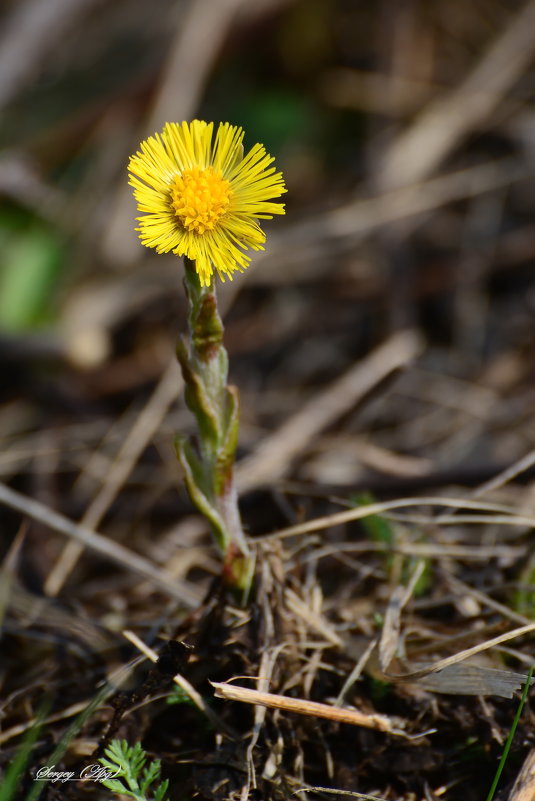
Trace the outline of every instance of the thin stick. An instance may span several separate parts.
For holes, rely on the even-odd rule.
[[[344,701],[350,689],[360,677],[361,674],[366,665],[371,654],[377,643],[377,638],[371,640],[354,667],[346,680],[335,702],[335,707],[340,707]]]
[[[515,638],[535,631],[535,623],[531,623],[523,626],[474,646],[454,655],[447,657],[416,671],[396,674],[384,671],[387,680],[398,681],[406,681],[423,678],[433,673],[436,673],[451,665],[457,664],[465,660],[470,657]]]
[[[182,380],[174,358],[160,380],[149,400],[134,422],[115,458],[104,483],[83,516],[80,524],[93,530],[97,528],[134,467],[140,456],[158,428],[182,386]],[[44,587],[45,593],[49,595],[57,595],[83,552],[84,546],[83,542],[70,540],[67,544],[47,577]]]
[[[423,516],[410,515],[396,518],[402,522],[423,525],[435,524],[436,525],[467,525],[472,524],[497,525],[522,526],[535,527],[535,517],[528,515],[507,514],[506,516],[502,515],[446,515],[432,520]]]
[[[82,701],[74,704],[60,711],[47,716],[42,722],[45,726],[79,714],[87,707],[87,701]],[[39,721],[38,717],[33,717],[23,723],[15,725],[10,728],[0,732],[0,745],[1,745],[13,738],[20,736],[37,724]]]
[[[445,545],[429,543],[395,543],[391,545],[387,543],[379,542],[363,541],[361,542],[344,542],[321,547],[300,557],[300,563],[304,563],[313,559],[318,559],[341,553],[355,553],[380,552],[397,553],[409,556],[416,556],[424,558],[450,558],[475,561],[481,561],[493,558],[500,558],[517,559],[526,554],[526,547],[501,545],[486,546]]]
[[[493,599],[486,594],[471,587],[449,572],[447,578],[447,582],[455,589],[461,592],[469,595],[481,603],[498,612],[505,617],[524,625],[530,624],[530,620],[523,615],[519,614],[505,605]]]
[[[321,218],[313,218],[287,227],[284,232],[270,236],[270,246],[258,256],[255,262],[263,268],[252,272],[252,280],[264,283],[287,283],[289,265],[293,281],[312,281],[324,267],[324,255],[332,250],[333,239],[339,247],[360,241],[382,227],[432,211],[456,200],[473,197],[505,187],[517,182],[531,180],[535,172],[525,159],[513,159],[508,157],[439,176],[424,182],[353,201],[332,211],[323,213]]]
[[[289,467],[293,459],[305,449],[319,432],[348,411],[369,392],[395,370],[405,366],[419,354],[423,344],[419,336],[413,331],[405,331],[395,335],[365,358],[358,362],[328,387],[309,400],[297,413],[292,416],[272,435],[262,442],[253,454],[240,462],[237,467],[236,474],[239,490],[243,491],[281,478]]]
[[[386,801],[376,796],[371,795],[354,791],[342,790],[335,788],[331,788],[319,786],[311,786],[307,788],[300,788],[294,791],[295,794],[300,793],[314,792],[332,794],[342,796],[346,796],[357,799],[360,801]]]
[[[487,481],[477,487],[470,495],[474,498],[478,498],[491,491],[499,488],[510,481],[521,473],[526,471],[532,467],[535,463],[535,448],[527,454]]]
[[[488,493],[503,486],[521,473],[527,470],[535,464],[535,449],[534,449],[497,474],[487,481],[479,485],[469,496],[473,499],[477,499],[482,497]],[[448,518],[444,513],[436,518],[435,523],[442,523]],[[458,523],[462,522],[460,518],[456,518]]]
[[[466,499],[448,498],[431,496],[396,499],[392,501],[370,504],[314,519],[307,522],[286,528],[262,538],[263,540],[272,539],[280,539],[312,532],[358,520],[373,515],[381,514],[393,509],[414,506],[429,506],[450,507],[455,509],[463,508],[500,513],[509,516],[500,518],[500,522],[522,522],[527,525],[535,526],[535,518],[515,516],[515,510],[504,505],[488,503]]]
[[[200,600],[200,594],[187,584],[171,577],[148,560],[125,547],[83,526],[77,524],[42,504],[19,493],[0,482],[0,502],[65,535],[76,539],[95,552],[116,563],[123,568],[127,568],[148,580],[158,589],[179,600],[190,608],[196,608]]]
[[[530,63],[535,45],[533,34],[535,23],[535,2],[531,1],[513,17],[508,26],[501,30],[483,57],[461,85],[445,96],[430,102],[412,126],[400,136],[387,153],[379,177],[380,184],[384,187],[391,187],[422,180],[427,177],[465,135],[482,123],[496,108],[515,82]]]
[[[532,749],[527,756],[518,775],[510,795],[507,801],[532,801],[535,797],[535,749]]]
[[[404,732],[394,727],[392,721],[385,716],[377,714],[367,715],[356,710],[331,706],[326,704],[269,693],[262,692],[225,683],[211,682],[214,688],[216,697],[292,712],[303,715],[328,719],[334,721],[390,733],[399,736],[406,736]],[[397,724],[405,725],[404,721],[395,720]]]

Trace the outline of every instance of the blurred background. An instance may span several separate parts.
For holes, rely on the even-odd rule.
[[[141,248],[134,231],[136,211],[125,173],[129,155],[166,122],[198,118],[243,125],[248,148],[260,140],[275,157],[288,185],[286,217],[267,223],[268,245],[245,274],[220,288],[233,379],[242,395],[241,455],[253,472],[241,469],[245,523],[254,534],[299,517],[313,496],[359,488],[381,497],[449,485],[475,486],[534,448],[535,194],[532,181],[535,171],[535,4],[498,0],[379,0],[41,0],[3,0],[0,37],[0,480],[70,517],[113,536],[185,577],[195,570],[195,551],[174,566],[176,547],[192,545],[205,532],[183,491],[172,447],[173,434],[193,429],[180,395],[180,377],[173,361],[174,342],[185,326],[180,260]],[[30,585],[54,594],[77,576],[90,577],[96,563],[64,555],[64,537],[31,525],[23,570]],[[279,437],[276,465],[265,458],[264,446],[303,409],[309,426],[287,449]],[[4,508],[5,548],[21,521]],[[330,412],[317,414],[326,391],[335,402]],[[349,370],[358,386],[338,382]],[[424,339],[403,338],[408,329]]]

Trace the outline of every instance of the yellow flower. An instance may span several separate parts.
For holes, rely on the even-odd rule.
[[[131,157],[129,165],[130,181],[140,212],[138,232],[143,245],[155,248],[158,253],[172,252],[193,260],[202,285],[209,286],[215,269],[222,280],[236,271],[243,271],[250,261],[243,249],[262,250],[266,237],[256,220],[271,219],[274,214],[284,214],[284,204],[269,202],[286,192],[282,174],[270,166],[274,160],[261,144],[256,144],[244,157],[242,143],[244,133],[241,128],[221,122],[213,142],[213,123],[195,120],[190,123],[167,123],[161,135],[157,134],[141,143],[141,150]]]

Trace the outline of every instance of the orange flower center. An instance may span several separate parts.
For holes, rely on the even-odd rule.
[[[176,215],[186,230],[202,234],[206,231],[213,230],[222,216],[226,213],[230,203],[231,192],[230,183],[222,177],[221,173],[210,167],[204,169],[194,168],[184,170],[182,174],[176,177],[171,186],[172,206]]]

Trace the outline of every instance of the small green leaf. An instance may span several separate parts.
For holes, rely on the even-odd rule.
[[[513,599],[513,608],[518,612],[531,619],[535,619],[535,594],[531,588],[535,583],[535,559],[532,555],[522,566],[518,581],[519,587],[514,594]]]
[[[238,442],[239,428],[239,397],[237,389],[232,386],[227,387],[224,429],[222,441],[218,449],[215,470],[215,485],[214,489],[217,496],[221,495],[225,490],[228,485],[228,479],[233,467],[235,454]]]
[[[108,789],[120,794],[132,796],[132,793],[126,789],[125,785],[120,781],[116,779],[105,779],[100,782],[104,786]]]
[[[217,446],[219,435],[219,411],[214,406],[203,381],[192,362],[188,350],[187,342],[182,339],[177,344],[176,351],[178,360],[181,366],[185,387],[185,398],[188,406],[195,416],[198,424],[202,443],[206,441],[214,451]]]
[[[391,525],[388,520],[378,515],[369,515],[361,520],[363,528],[365,529],[372,541],[379,543],[383,543],[392,547],[395,542],[395,535]],[[370,492],[363,492],[351,498],[356,507],[364,507],[373,504],[376,500]]]
[[[169,784],[169,780],[165,779],[159,786],[156,790],[154,797],[154,801],[164,801],[164,797],[167,791]]]
[[[152,782],[159,777],[161,770],[161,761],[157,759],[152,761],[144,771],[140,786],[141,791],[145,793]]]
[[[214,506],[203,490],[204,479],[200,462],[189,443],[183,438],[177,437],[175,444],[177,456],[184,470],[186,486],[191,499],[197,508],[209,521],[213,527],[216,540],[220,548],[225,552],[228,536],[224,522]]]
[[[164,796],[168,787],[168,781],[161,782],[157,787],[151,788],[151,786],[160,780],[161,766],[160,760],[154,760],[145,767],[147,756],[140,743],[130,747],[126,741],[113,740],[105,751],[106,756],[99,760],[103,766],[113,770],[121,775],[122,781],[116,778],[104,780],[102,784],[108,789],[119,794],[128,796],[138,801],[164,801]]]
[[[21,331],[29,329],[48,320],[50,316],[50,300],[56,285],[58,273],[62,265],[64,252],[63,244],[55,232],[39,223],[35,223],[24,230],[7,237],[0,265],[0,328],[10,331]]]
[[[194,706],[194,704],[187,692],[181,687],[175,684],[172,689],[169,696],[166,699],[166,703],[169,705],[182,704]]]

